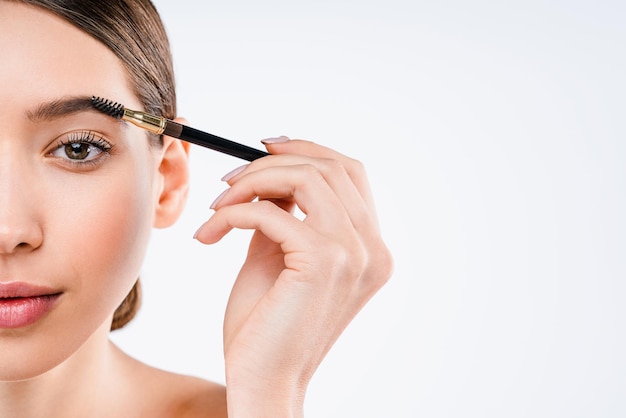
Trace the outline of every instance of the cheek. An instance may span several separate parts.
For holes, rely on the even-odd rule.
[[[62,285],[68,287],[68,296],[72,296],[78,309],[88,309],[103,319],[112,311],[128,292],[135,280],[140,269],[152,226],[154,197],[151,173],[147,165],[127,165],[117,170],[109,170],[101,175],[72,176],[63,183],[62,192],[57,194],[60,198],[54,198],[56,218],[50,223],[45,240],[54,248],[63,264],[58,270],[70,273]]]
[[[92,253],[91,261],[88,265],[90,269],[95,269],[99,275],[121,275],[129,270],[135,271],[139,268],[152,224],[152,213],[149,189],[146,185],[134,178],[126,178],[121,181],[113,182],[95,197],[91,199],[89,206],[91,210],[84,211],[90,215],[85,220],[82,237]]]

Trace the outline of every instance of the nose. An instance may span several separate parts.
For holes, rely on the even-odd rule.
[[[20,252],[31,251],[40,247],[43,241],[43,231],[36,215],[38,204],[36,200],[32,182],[29,186],[29,180],[32,176],[25,175],[23,165],[21,170],[16,166],[21,165],[18,161],[7,162],[5,156],[0,156],[0,257]]]
[[[19,221],[15,222],[14,221],[4,222],[8,219],[22,218],[20,216],[15,216],[7,217],[3,216],[0,225],[0,256],[11,254],[18,252],[29,251],[33,250],[41,246],[43,239],[42,231],[34,225]]]

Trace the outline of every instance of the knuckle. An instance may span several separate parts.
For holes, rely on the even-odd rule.
[[[326,159],[320,159],[319,164],[319,168],[322,174],[326,178],[340,178],[343,176],[348,176],[350,170],[341,160],[328,158]]]
[[[333,159],[323,159],[322,162],[325,171],[329,172],[330,173],[345,173],[346,171],[345,167],[344,166],[339,160]]]
[[[346,164],[346,168],[351,172],[356,173],[365,173],[366,169],[365,170],[365,165],[359,160],[352,158],[347,158]]]
[[[335,274],[345,282],[356,283],[362,277],[363,273],[366,269],[367,261],[367,254],[365,248],[358,242],[354,242],[348,245],[337,243],[327,246],[326,250],[329,257],[334,260]]]
[[[319,168],[312,164],[305,163],[300,166],[300,168],[302,175],[302,180],[305,181],[309,179],[321,178],[323,177]]]
[[[271,216],[271,214],[275,212],[278,208],[277,205],[269,200],[258,200],[260,201],[256,202],[257,209],[259,216],[264,217]]]
[[[321,243],[322,252],[324,253],[324,257],[329,260],[333,260],[333,265],[342,265],[345,263],[346,255],[345,247],[337,242],[332,241],[328,242]]]
[[[394,266],[393,256],[385,244],[381,241],[373,245],[360,241],[358,237],[352,240],[318,242],[315,247],[318,259],[324,261],[318,265],[322,267],[320,272],[322,276],[332,280],[336,284],[330,286],[338,286],[342,288],[351,288],[360,289],[359,294],[371,296],[386,284],[391,277]]]
[[[392,276],[394,268],[394,261],[393,256],[390,251],[384,243],[380,242],[374,249],[374,254],[371,258],[370,267],[371,265],[371,273],[367,276],[371,277],[369,280],[374,287],[379,288],[386,284]]]
[[[328,241],[323,243],[319,246],[323,259],[326,260],[324,264],[328,267],[330,271],[329,273],[333,275],[337,275],[341,276],[345,266],[349,260],[349,255],[347,250],[344,245],[334,241]]]

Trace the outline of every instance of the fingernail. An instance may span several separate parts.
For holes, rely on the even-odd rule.
[[[205,222],[197,229],[193,236],[193,239],[197,239],[199,234],[206,224],[206,222]]]
[[[224,175],[221,179],[221,181],[225,181],[225,182],[233,178],[234,177],[246,168],[249,164],[245,164],[241,166],[236,168]]]
[[[286,142],[290,140],[290,138],[286,136],[279,136],[281,137],[268,138],[261,140],[262,143],[267,144],[273,144]]]
[[[215,209],[216,206],[219,202],[226,194],[230,189],[226,189],[216,198],[210,206],[210,209]]]

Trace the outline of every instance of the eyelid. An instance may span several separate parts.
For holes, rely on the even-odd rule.
[[[102,135],[90,130],[78,130],[66,133],[60,136],[57,140],[59,145],[65,145],[75,143],[88,143],[97,146],[105,151],[110,151],[114,146]]]
[[[76,130],[64,133],[56,138],[48,148],[45,154],[61,164],[67,166],[80,170],[90,169],[95,167],[102,163],[111,156],[111,152],[115,146],[110,142],[101,134],[91,130],[85,129],[80,130]],[[100,151],[100,155],[92,159],[87,159],[83,160],[77,159],[63,158],[54,154],[65,146],[72,144],[87,144],[96,148]]]

